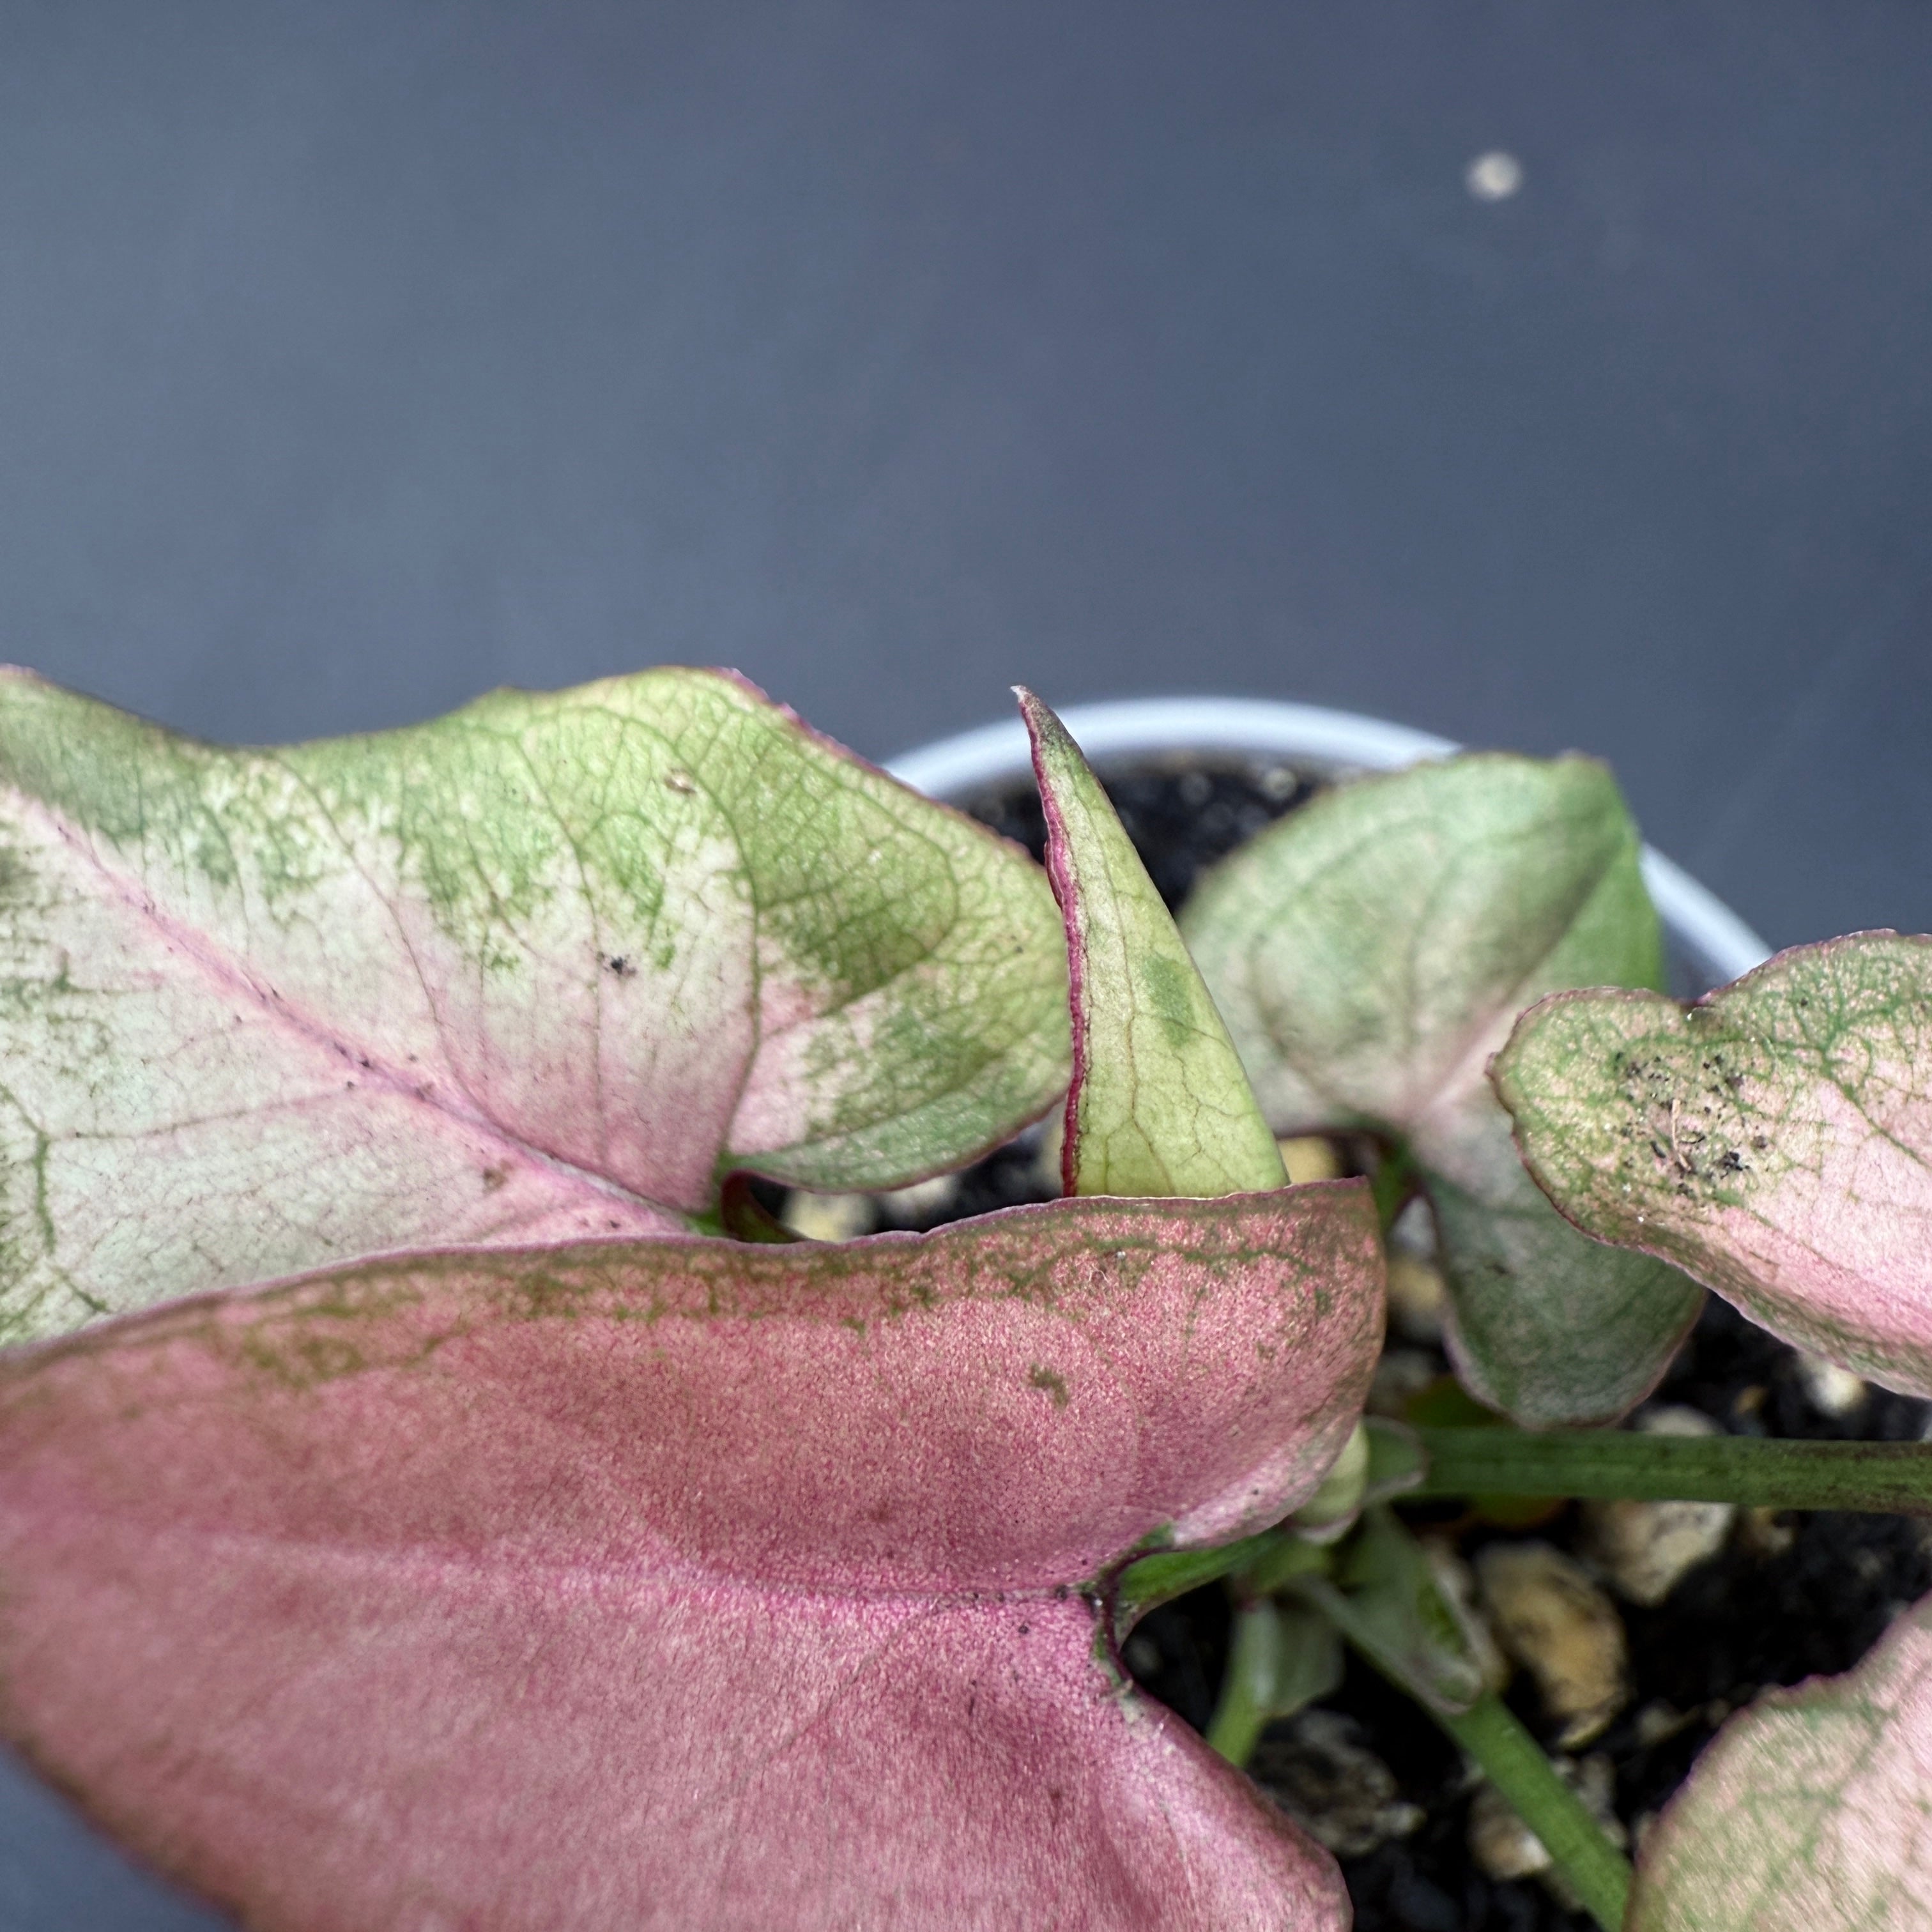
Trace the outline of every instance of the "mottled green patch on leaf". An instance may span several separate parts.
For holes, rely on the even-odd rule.
[[[1070,963],[1075,1054],[1064,1161],[1068,1192],[1128,1196],[1205,1197],[1281,1187],[1287,1180],[1274,1138],[1258,1109],[1228,1032],[1174,926],[1086,760],[1057,717],[1030,692],[1021,696],[1048,828],[1048,867],[1065,919]]]
[[[1347,1900],[1334,1865],[1121,1673],[1102,1603],[1084,1590],[1155,1536],[1180,1549],[1240,1534],[1289,1510],[1313,1489],[1358,1412],[1379,1340],[1379,1245],[1368,1190],[1356,1182],[1201,1202],[1069,1200],[853,1244],[742,1244],[690,1238],[388,1256],[242,1294],[203,1296],[0,1358],[0,1740],[28,1756],[150,1864],[257,1925],[742,1932],[746,1927],[1075,1927],[1147,1932],[1345,1932]],[[1256,1374],[1259,1340],[1286,1366]]]
[[[1659,927],[1640,879],[1639,839],[1612,778],[1594,761],[1479,754],[1340,786],[1239,850],[1204,879],[1184,914],[1183,929],[1274,1130],[1284,1134],[1363,1127],[1406,1142],[1436,1212],[1454,1313],[1450,1340],[1460,1372],[1481,1398],[1530,1425],[1606,1420],[1628,1409],[1652,1385],[1696,1310],[1697,1290],[1672,1268],[1584,1239],[1556,1215],[1523,1170],[1484,1070],[1518,1012],[1550,991],[1591,984],[1654,986],[1661,974]]]
[[[14,672],[0,688],[0,1337],[56,1334],[106,1311],[394,1247],[637,1234],[714,1214],[720,1177],[735,1167],[820,1189],[897,1186],[968,1159],[1047,1106],[1066,1078],[1064,952],[1049,890],[1022,855],[842,752],[729,674],[667,669],[546,696],[502,692],[421,728],[271,751],[220,749],[182,738]]]
[[[1686,1010],[1661,998],[1606,993],[1564,995],[1526,1013],[1496,1063],[1494,1076],[1531,1171],[1563,1212],[1591,1235],[1669,1258],[1777,1334],[1896,1390],[1932,1395],[1932,939],[1874,932],[1790,950]]]
[[[1044,1365],[1036,1364],[1030,1366],[1028,1375],[1029,1385],[1050,1396],[1055,1408],[1065,1408],[1070,1399],[1066,1379],[1060,1373]]]

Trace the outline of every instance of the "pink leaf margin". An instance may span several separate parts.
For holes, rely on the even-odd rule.
[[[1063,1194],[1072,1198],[1078,1191],[1079,1102],[1086,1080],[1089,1054],[1085,950],[1080,928],[1078,884],[1072,869],[1066,823],[1059,790],[1048,768],[1043,738],[1049,720],[1059,723],[1046,706],[1028,688],[1017,686],[1012,688],[1029,734],[1029,752],[1047,831],[1044,866],[1066,929],[1069,974],[1068,996],[1071,1039],[1071,1073],[1064,1106],[1060,1166]]]
[[[1904,1393],[1932,1394],[1932,938],[1874,931],[1789,950],[1687,1007],[1654,994],[1604,989],[1558,994],[1526,1012],[1490,1070],[1527,1168],[1559,1211],[1588,1235],[1672,1262],[1780,1336]]]
[[[1906,1611],[1851,1672],[1766,1694],[1726,1724],[1645,1840],[1628,1920],[1628,1932],[1922,1932],[1932,1925],[1932,1598]]]
[[[8,1736],[146,1858],[272,1932],[742,1927],[1343,1927],[1347,1910],[1332,1864],[1120,1676],[1105,1621],[1106,1580],[1134,1550],[1232,1536],[1276,1519],[1311,1492],[1355,1420],[1380,1335],[1381,1259],[1372,1207],[1358,1183],[1201,1202],[1064,1202],[915,1237],[779,1250],[681,1239],[396,1257],[130,1318],[0,1362],[0,1713]]]

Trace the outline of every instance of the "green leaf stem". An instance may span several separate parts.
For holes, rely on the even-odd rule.
[[[1552,1864],[1565,1878],[1604,1932],[1623,1932],[1633,1880],[1630,1865],[1575,1793],[1562,1780],[1538,1744],[1497,1695],[1486,1692],[1465,1713],[1436,1712],[1438,1721],[1465,1750],[1549,1852]]]
[[[1343,1678],[1340,1647],[1333,1623],[1306,1606],[1262,1597],[1237,1609],[1229,1658],[1216,1706],[1205,1736],[1209,1745],[1237,1767],[1246,1766],[1266,1724],[1275,1719],[1292,1716],[1309,1704],[1338,1690]]]
[[[1630,1880],[1628,1865],[1535,1742],[1484,1682],[1481,1666],[1456,1607],[1437,1583],[1424,1550],[1386,1510],[1372,1510],[1334,1576],[1305,1576],[1292,1586],[1297,1595],[1330,1618],[1346,1639],[1394,1683],[1416,1700],[1469,1754],[1535,1834],[1606,1932],[1619,1932]]]
[[[1918,1443],[1782,1440],[1730,1436],[1679,1436],[1622,1431],[1523,1432],[1507,1428],[1424,1428],[1418,1430],[1427,1471],[1410,1493],[1413,1498],[1489,1496],[1707,1501],[1780,1509],[1821,1509],[1932,1515],[1932,1446]]]

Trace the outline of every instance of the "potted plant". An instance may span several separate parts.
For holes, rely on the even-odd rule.
[[[1808,1515],[1774,1521],[1722,1502],[1604,1500],[1564,1511],[1492,1496],[1486,1509],[1462,1510],[1456,1540],[1478,1564],[1485,1599],[1508,1586],[1515,1551],[1544,1560],[1515,1566],[1522,1601],[1504,1610],[1539,1609],[1546,1627],[1512,1632],[1529,1668],[1520,1670],[1511,1699],[1546,1736],[1592,1729],[1588,1717],[1552,1713],[1540,1694],[1555,1649],[1558,1705],[1605,1702],[1616,1712],[1557,1759],[1579,1772],[1613,1828],[1609,1781],[1618,1810],[1640,1832],[1730,1710],[1752,1701],[1760,1688],[1844,1669],[1931,1579],[1915,1526],[1874,1515]],[[1395,1762],[1407,1786],[1457,1782],[1454,1757],[1429,1744],[1372,1681],[1325,1698],[1298,1738],[1270,1735],[1250,1762],[1343,1856],[1360,1914],[1371,1924],[1568,1922],[1509,1874],[1547,1863],[1544,1851],[1478,1795],[1431,1806],[1424,1828],[1364,1742]],[[1378,722],[1306,709],[1226,700],[1105,705],[1069,714],[1082,740],[1108,754],[1114,794],[1171,902],[1192,893],[1196,861],[1215,858],[1309,776],[1439,759],[1456,748]],[[1847,1439],[1917,1437],[1924,1406],[1774,1346],[1765,1332],[1714,1302],[1638,1420],[1644,1428],[1714,1428]],[[1740,922],[1654,852],[1640,859],[1642,877],[1662,916],[1668,982],[1688,997],[1750,970],[1765,950]],[[1228,1700],[1227,1654],[1250,1626],[1238,1617],[1226,1644],[1210,1607],[1160,1630],[1168,1654],[1142,1638],[1129,1643],[1129,1660],[1213,1735],[1252,1749],[1256,1706]],[[1312,1008],[1328,994],[1308,960],[1334,944],[1317,908],[1257,877],[1261,848],[1276,838],[1283,870],[1317,827],[1269,835],[1202,886],[1231,923],[1251,915],[1265,950],[1296,920],[1295,983],[1280,990]],[[897,766],[1023,836],[1033,830],[1016,804],[1024,743],[1006,728],[988,728],[899,760]],[[1377,807],[1375,784],[1342,805],[1351,844],[1370,815],[1436,788],[1439,803],[1421,815],[1466,822],[1488,787],[1476,772],[1416,775]],[[1440,1313],[1402,1309],[1418,1270],[1397,1230],[1397,1333],[1386,1369],[1413,1369],[1442,1342]],[[1412,950],[1416,929],[1402,927],[1400,892],[1356,890],[1342,903],[1342,929],[1378,934],[1382,944]],[[1273,1054],[1251,1000],[1210,966],[1216,994],[1250,1036],[1240,1041],[1250,1069],[1264,1077]],[[1281,1127],[1358,1124],[1377,1112],[1366,1098],[1340,1117],[1262,1088]],[[1449,1423],[1474,1419],[1426,1390],[1413,1406]],[[1442,1438],[1437,1460],[1481,1440],[1502,1454],[1505,1438]],[[1196,806],[1191,845],[1174,832],[1176,806]],[[1392,1030],[1412,1017],[1391,1002],[1378,1016]],[[1198,942],[1203,909],[1197,898],[1182,925]],[[1453,843],[1431,836],[1432,863],[1454,856]],[[1460,812],[1444,787],[1465,784],[1472,794]],[[1599,955],[1589,976],[1628,970]],[[1310,1694],[1297,1679],[1281,1694],[1289,1705]],[[1580,1648],[1582,1632],[1603,1646],[1595,1662]],[[1591,1589],[1594,1604],[1561,1600],[1563,1592]],[[1332,1708],[1348,1713],[1337,1743]]]
[[[1466,1746],[1601,1923],[1620,1921],[1630,1874],[1610,1838],[1491,1688],[1474,1630],[1393,1495],[1916,1506],[1931,1490],[1922,1453],[1608,1431],[1663,1374],[1706,1281],[1824,1355],[1902,1388],[1923,1381],[1910,1285],[1874,1261],[1871,1214],[1913,1228],[1915,943],[1858,941],[1783,958],[1689,1017],[1655,993],[1564,990],[1658,977],[1657,932],[1627,815],[1598,767],[1479,758],[1341,790],[1233,861],[1176,931],[1070,738],[1029,700],[1053,878],[716,674],[667,672],[541,699],[502,693],[430,728],[274,754],[214,752],[22,680],[0,701],[8,816],[10,1235],[2,1309],[19,1340],[0,1368],[0,1703],[9,1736],[141,1854],[261,1926],[1337,1924],[1348,1910],[1331,1861],[1124,1677],[1114,1646],[1150,1606],[1225,1577],[1242,1606],[1216,1738],[1225,1754],[1329,1676],[1339,1635]],[[1738,1720],[1643,1848],[1633,1924],[1917,1923],[1916,1614],[1852,1680]],[[959,1167],[1052,1107],[1070,1077],[1064,1200],[850,1244],[790,1241],[756,1186],[889,1190]],[[1379,1347],[1387,1235],[1414,1196],[1439,1227],[1460,1370],[1498,1412],[1418,1430],[1361,1418]],[[1350,1136],[1363,1174],[1285,1186],[1282,1125]],[[1394,975],[1362,921],[1401,912],[1438,940],[1436,970]],[[1898,1820],[1900,1858],[1870,1857],[1872,1819]],[[1785,1825],[1749,1799],[1784,1774]]]

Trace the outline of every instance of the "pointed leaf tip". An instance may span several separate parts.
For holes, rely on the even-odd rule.
[[[1022,854],[818,737],[735,676],[668,669],[545,695],[500,691],[425,726],[272,752],[202,745],[25,676],[0,681],[0,936],[11,994],[0,1014],[0,1215],[16,1232],[0,1256],[0,1340],[48,1334],[154,1299],[293,1273],[356,1254],[434,1244],[512,1244],[663,1231],[712,1209],[719,1174],[734,1166],[815,1188],[892,1186],[970,1159],[1049,1106],[1065,1082],[1064,945],[1046,884]]]
[[[1932,938],[1863,934],[1789,950],[1686,1010],[1654,994],[1588,992],[1550,999],[1523,1016],[1492,1072],[1529,1169],[1558,1208],[1588,1234],[1672,1261],[1778,1335],[1896,1390],[1932,1396]]]
[[[142,1855],[271,1932],[459,1924],[484,1932],[744,1932],[746,1928],[1060,1926],[1116,1932],[1343,1932],[1347,1905],[1334,1866],[1176,1721],[1123,1684],[1086,1586],[1163,1531],[1179,1546],[1258,1527],[1311,1490],[1359,1408],[1378,1336],[1376,1225],[1359,1184],[1206,1202],[1069,1202],[844,1248],[691,1240],[386,1258],[254,1294],[190,1302],[0,1360],[0,1728]]]
[[[1016,686],[1029,733],[1048,830],[1047,869],[1066,924],[1074,1054],[1062,1163],[1069,1194],[1205,1197],[1281,1187],[1288,1180],[1274,1135],[1262,1118],[1225,1025],[1174,923],[1083,754],[1058,718],[1028,689]]]

